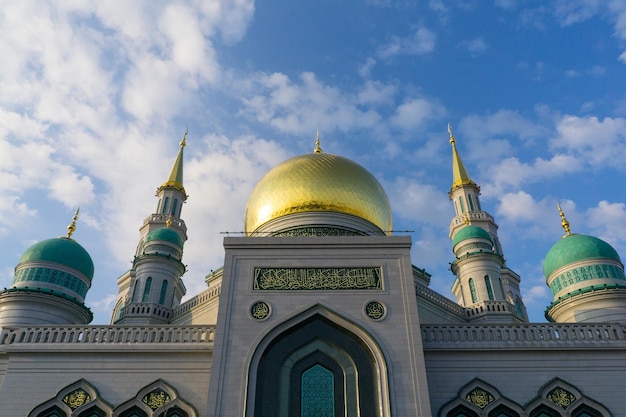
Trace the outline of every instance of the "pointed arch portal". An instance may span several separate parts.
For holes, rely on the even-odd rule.
[[[370,349],[358,336],[321,315],[316,314],[284,331],[272,339],[261,354],[256,371],[256,382],[254,409],[254,416],[301,417],[328,417],[351,416],[376,417],[382,416],[381,395],[381,384],[377,362]]]

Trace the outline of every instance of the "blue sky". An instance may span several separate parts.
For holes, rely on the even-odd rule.
[[[68,1],[13,1],[0,8],[0,155],[0,286],[9,287],[18,258],[35,241],[63,235],[77,205],[82,211],[74,238],[91,253],[97,271],[86,302],[95,313],[95,323],[108,323],[117,291],[116,280],[130,266],[142,222],[156,207],[155,189],[166,179],[185,127],[189,132],[185,156],[185,186],[190,197],[182,212],[190,232],[183,259],[189,270],[183,277],[190,296],[203,290],[205,274],[223,263],[222,232],[242,230],[246,199],[259,178],[274,165],[291,156],[312,151],[316,129],[320,131],[323,150],[356,160],[377,176],[391,198],[395,230],[412,230],[414,263],[432,273],[431,287],[449,297],[453,277],[447,266],[452,259],[448,229],[454,211],[447,195],[451,184],[451,155],[446,124],[452,123],[460,152],[472,178],[482,187],[482,207],[495,216],[508,266],[521,275],[524,300],[533,321],[544,321],[543,311],[551,299],[541,268],[546,251],[563,235],[555,203],[560,202],[574,232],[598,236],[626,254],[626,0],[487,1],[277,0],[255,3],[251,1]]]

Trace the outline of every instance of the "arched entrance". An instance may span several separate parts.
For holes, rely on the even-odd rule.
[[[275,335],[270,335],[264,349],[256,353],[257,359],[255,369],[250,369],[250,379],[255,382],[249,387],[254,390],[253,415],[260,417],[270,416],[285,417],[353,417],[383,417],[383,404],[387,388],[384,376],[384,366],[361,337],[318,313],[296,323]]]

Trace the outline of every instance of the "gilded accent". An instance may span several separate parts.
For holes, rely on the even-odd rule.
[[[556,387],[547,394],[546,398],[550,401],[566,410],[575,400],[576,402],[576,397],[570,392],[560,387]]]
[[[273,237],[295,237],[300,236],[313,237],[336,236],[362,236],[365,234],[359,232],[350,230],[331,227],[303,227],[301,228],[297,228],[272,234]]]
[[[187,198],[186,192],[183,185],[183,150],[186,145],[187,130],[186,129],[180,143],[180,147],[175,161],[173,165],[168,178],[156,191],[157,195],[165,188],[173,188],[179,191],[183,194],[183,200],[184,202]]]
[[[252,317],[258,320],[262,320],[268,317],[270,313],[270,308],[268,304],[264,302],[260,301],[255,303],[254,303],[251,308],[251,313]]]
[[[452,151],[453,161],[452,165],[453,177],[453,183],[451,189],[452,190],[459,187],[463,185],[471,185],[475,187],[478,187],[471,179],[465,167],[457,150],[456,145],[456,140],[452,133],[452,129],[450,124],[448,124],[448,130],[450,138],[450,143],[452,147]]]
[[[76,223],[77,221],[80,208],[80,206],[76,211],[72,219],[72,221],[69,226],[68,224],[67,231],[68,229],[67,238],[70,239],[73,233],[76,229],[77,228]]]
[[[323,152],[321,146],[320,148],[319,131],[320,130],[316,131],[316,140],[315,144],[314,153],[318,154]]]
[[[561,218],[561,224],[566,233],[565,237],[570,235],[570,224],[566,219],[564,214],[559,203],[557,203],[559,214]]]
[[[375,301],[368,303],[365,308],[365,312],[368,317],[374,320],[379,320],[384,317],[385,313],[385,308],[383,304],[379,302]]]
[[[276,166],[261,179],[251,194],[245,212],[245,233],[252,234],[262,225],[274,219],[295,213],[326,212],[349,214],[368,221],[389,235],[392,229],[392,220],[390,204],[382,187],[375,177],[358,164],[340,156],[324,153],[311,153],[292,158]]]
[[[151,392],[147,394],[143,397],[142,402],[149,406],[153,411],[163,406],[171,401],[171,399],[169,395],[160,389],[156,389]]]
[[[362,267],[360,268],[255,268],[253,289],[262,291],[267,290],[382,290],[382,271],[380,267]]]
[[[480,388],[476,388],[467,394],[465,399],[479,408],[483,409],[495,400],[494,396],[488,392]]]
[[[74,391],[68,394],[64,397],[62,401],[67,405],[73,410],[74,410],[92,401],[92,399],[88,393],[81,388],[79,388]]]

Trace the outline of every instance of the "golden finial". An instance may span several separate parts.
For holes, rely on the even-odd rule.
[[[69,239],[77,227],[76,225],[76,221],[77,221],[80,208],[79,206],[72,219],[72,221],[69,226],[68,224],[67,231],[68,229],[67,238]]]
[[[571,234],[570,231],[570,225],[568,221],[567,221],[559,203],[557,203],[558,210],[562,221],[561,220],[561,224],[566,233],[565,237],[566,236],[568,236]]]
[[[464,215],[464,221],[466,225],[470,225],[470,220],[469,216],[467,212],[465,212]]]
[[[182,147],[185,147],[186,145],[186,137],[188,133],[188,128],[186,127],[184,134],[179,145]]]
[[[316,141],[315,146],[314,153],[322,153],[322,150],[320,146],[319,134],[319,130],[317,130],[316,133]]]
[[[449,122],[448,126],[448,130],[450,138],[450,142],[451,144],[455,144],[455,139],[453,135],[451,124]]]
[[[167,228],[171,227],[172,223],[172,214],[170,213],[166,221],[166,226]]]

